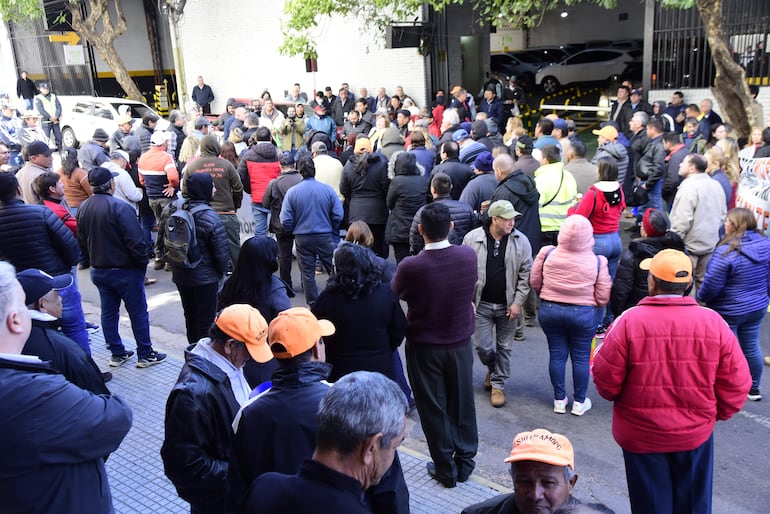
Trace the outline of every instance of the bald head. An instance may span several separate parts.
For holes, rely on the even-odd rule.
[[[514,160],[510,155],[506,154],[500,154],[494,159],[493,164],[493,170],[499,181],[500,180],[508,176],[513,171],[514,167]]]

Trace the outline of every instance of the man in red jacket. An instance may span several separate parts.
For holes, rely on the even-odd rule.
[[[641,269],[649,269],[648,284],[650,295],[620,316],[610,328],[596,353],[593,369],[594,382],[599,395],[614,402],[613,436],[623,450],[632,513],[668,512],[687,513],[711,513],[713,469],[713,429],[717,420],[726,420],[739,411],[745,402],[751,383],[747,362],[733,333],[716,312],[699,306],[694,299],[685,295],[692,284],[692,265],[689,258],[679,250],[667,249],[640,264]]]

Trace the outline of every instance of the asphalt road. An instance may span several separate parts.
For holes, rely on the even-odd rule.
[[[510,450],[513,437],[518,432],[541,427],[569,436],[576,452],[576,470],[579,476],[574,495],[581,499],[602,502],[619,513],[629,511],[622,452],[611,435],[612,404],[599,397],[591,383],[588,395],[592,400],[594,408],[582,417],[555,414],[552,410],[552,390],[548,376],[548,349],[546,339],[540,327],[526,328],[526,340],[514,343],[511,376],[506,386],[506,405],[498,409],[492,407],[482,385],[485,369],[477,360],[474,369],[474,383],[480,444],[478,453],[476,474],[505,488],[512,485],[503,460]],[[770,472],[770,389],[764,386],[765,400],[760,402],[747,402],[742,411],[726,422],[718,422],[715,433],[714,512],[734,514],[770,512],[770,493],[767,477]],[[171,280],[171,273],[149,269],[148,274],[158,279],[157,283],[147,288],[152,334],[156,346],[180,358],[186,345],[183,316],[178,294]],[[88,271],[79,271],[79,277],[86,315],[90,320],[98,323],[98,293],[91,283]],[[405,445],[424,454],[428,453],[416,412],[410,416]],[[770,354],[770,329],[766,320],[762,333],[762,346],[765,354]],[[131,338],[129,321],[124,317],[122,331],[127,338]],[[304,296],[299,292],[293,303],[297,306],[304,306]],[[571,377],[568,366],[567,383],[570,392]],[[295,265],[294,284],[300,284]],[[326,275],[317,277],[321,288]],[[99,362],[100,366],[106,370],[106,363]]]

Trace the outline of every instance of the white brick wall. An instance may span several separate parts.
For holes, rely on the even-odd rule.
[[[188,88],[192,89],[199,74],[212,86],[216,98],[212,108],[215,113],[223,110],[227,97],[256,97],[267,88],[275,98],[283,98],[283,92],[297,81],[310,98],[314,90],[330,86],[336,92],[342,82],[348,82],[357,97],[360,87],[367,87],[370,95],[375,95],[379,86],[384,86],[391,95],[398,84],[421,105],[425,102],[425,61],[415,48],[397,49],[383,49],[384,43],[364,30],[355,20],[344,18],[325,19],[318,28],[318,73],[306,73],[304,60],[298,57],[290,58],[279,55],[278,48],[282,41],[280,22],[284,2],[280,0],[268,0],[257,2],[245,2],[233,0],[201,0],[187,3],[181,29]]]

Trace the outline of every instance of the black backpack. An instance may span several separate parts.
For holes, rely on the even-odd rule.
[[[174,267],[189,269],[196,268],[202,259],[202,253],[197,241],[194,214],[208,208],[208,204],[198,204],[190,207],[186,199],[179,199],[174,202],[172,211],[165,224],[164,244],[165,248],[164,259]]]

